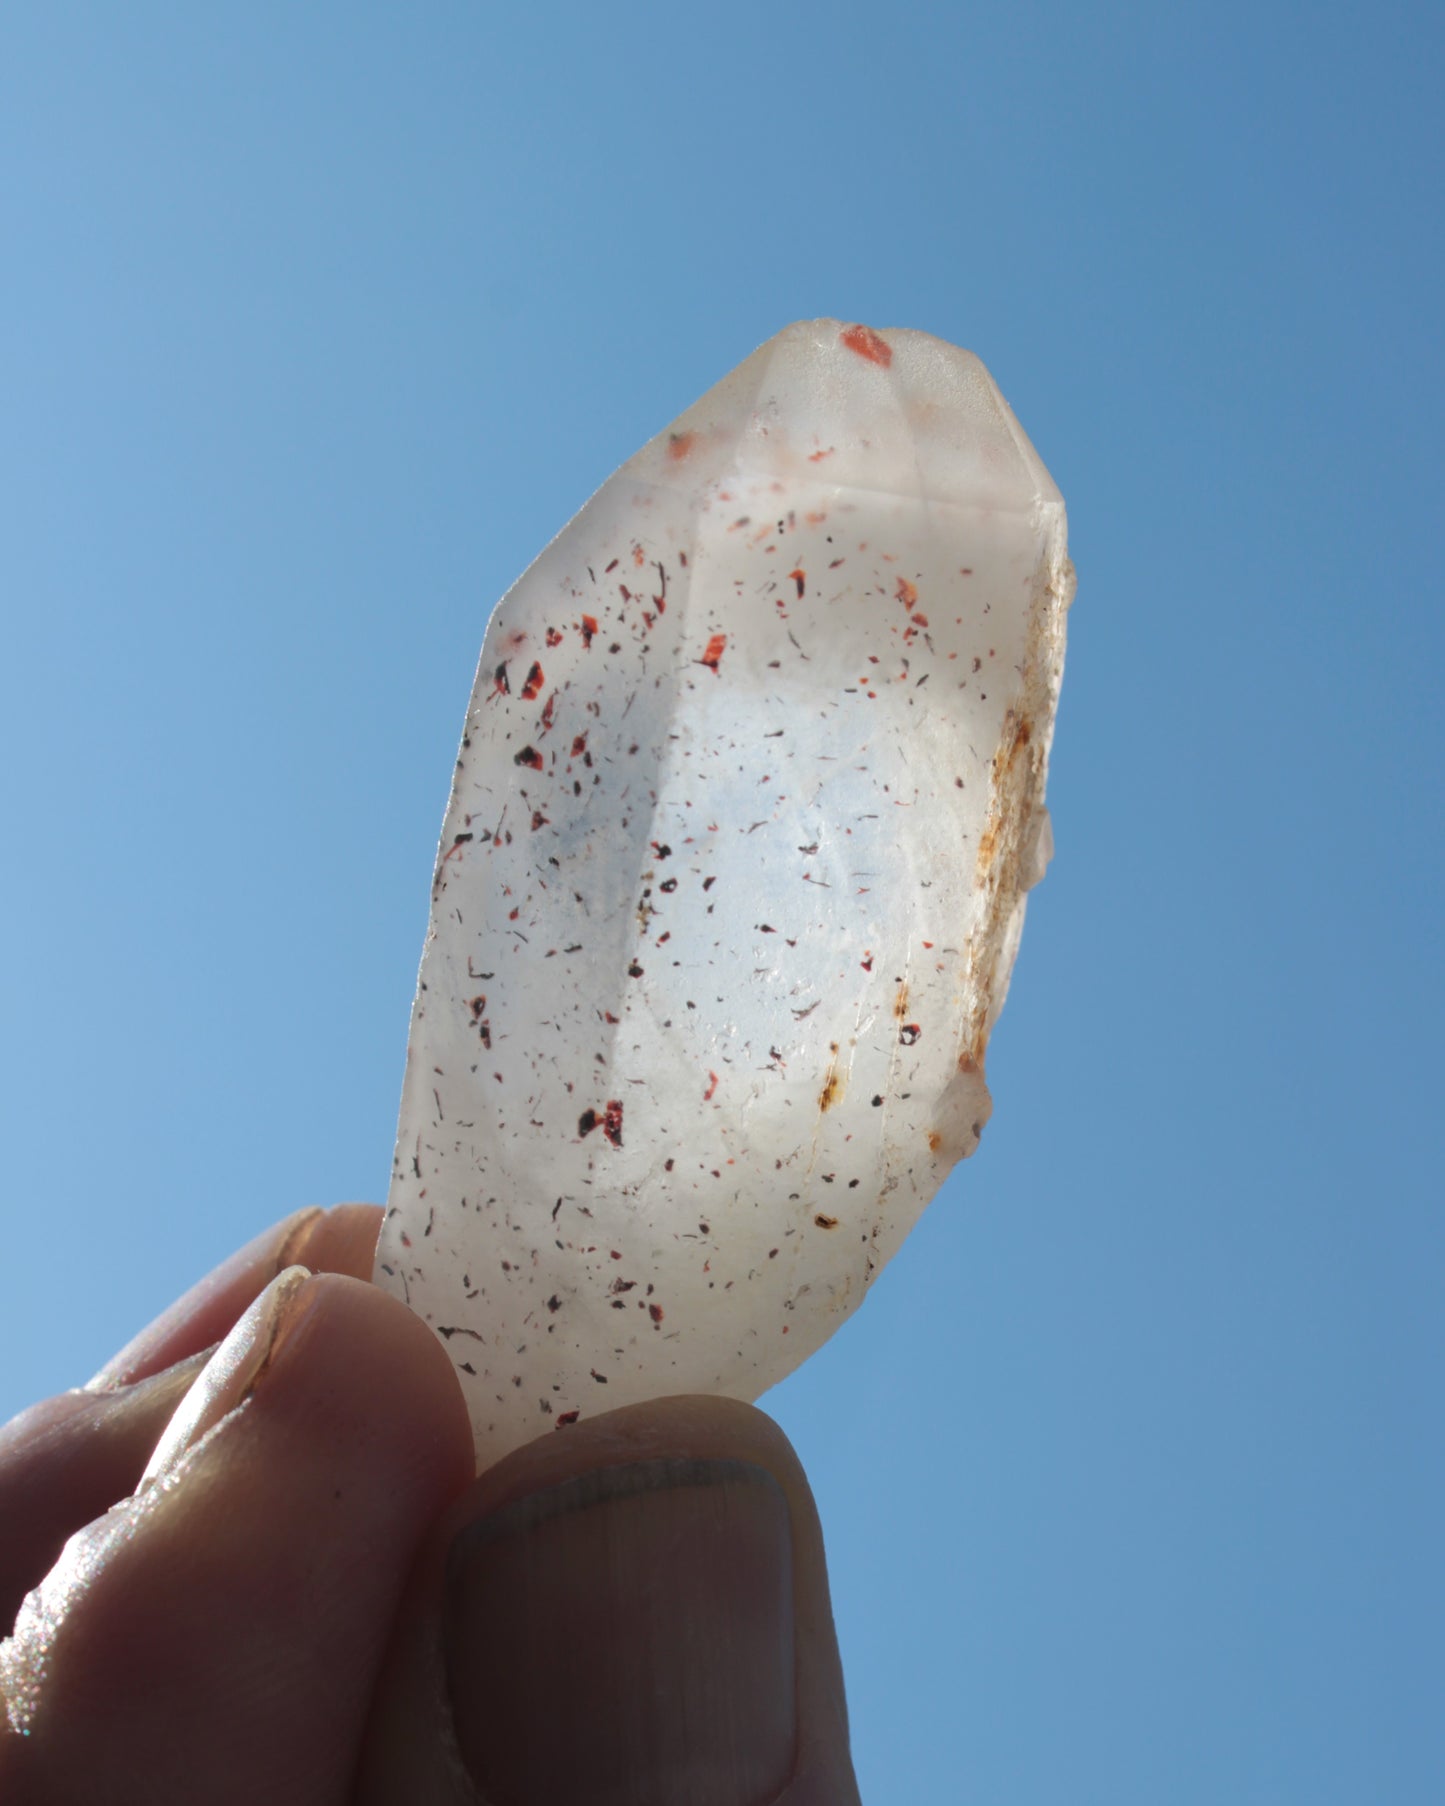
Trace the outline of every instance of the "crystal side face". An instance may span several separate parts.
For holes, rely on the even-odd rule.
[[[1052,850],[1043,796],[1073,583],[1060,494],[978,358],[925,335],[813,321],[786,328],[616,472],[506,595],[489,622],[445,819],[407,1058],[394,1172],[376,1276],[436,1328],[461,1375],[483,1463],[557,1424],[655,1395],[699,1391],[752,1399],[812,1353],[855,1308],[955,1163],[973,1151],[990,1110],[984,1058],[1017,950],[1026,896]]]

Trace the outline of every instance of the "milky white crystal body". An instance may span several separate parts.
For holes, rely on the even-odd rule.
[[[444,826],[407,1060],[395,1168],[376,1275],[436,1327],[460,1373],[484,1461],[557,1424],[651,1396],[700,1390],[751,1399],[802,1361],[850,1314],[989,1115],[984,1052],[1009,980],[1028,890],[1049,857],[1043,794],[1072,585],[1061,496],[978,358],[923,334],[814,322],[788,327],[614,474],[502,600],[488,626]]]

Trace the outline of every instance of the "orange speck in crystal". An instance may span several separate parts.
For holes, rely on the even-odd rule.
[[[841,343],[856,354],[886,369],[892,364],[892,348],[875,330],[862,325],[854,325],[845,329],[840,335]]]

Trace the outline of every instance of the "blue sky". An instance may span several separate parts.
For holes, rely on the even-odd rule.
[[[5,1190],[0,1278],[0,1414],[85,1377],[163,1302],[259,1226],[304,1203],[383,1195],[436,833],[477,650],[492,602],[611,469],[781,324],[817,314],[924,328],[982,354],[1066,495],[1080,580],[1050,792],[1058,843],[990,1058],[994,1122],[848,1328],[768,1401],[808,1463],[827,1531],[864,1798],[897,1802],[1431,1803],[1445,1796],[1445,1462],[1442,1458],[1441,945],[1442,14],[1422,5],[733,5],[91,5],[48,0],[0,19],[0,544]]]

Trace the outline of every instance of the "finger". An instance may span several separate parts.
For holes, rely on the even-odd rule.
[[[133,1491],[160,1435],[213,1347],[293,1253],[316,1269],[369,1278],[380,1213],[379,1206],[351,1205],[299,1213],[257,1238],[190,1291],[122,1352],[91,1385],[36,1404],[0,1429],[0,1635],[10,1630],[22,1599],[55,1562],[68,1536]]]
[[[78,1390],[38,1403],[0,1429],[0,1637],[10,1631],[23,1598],[54,1565],[68,1536],[132,1491],[165,1426],[208,1358],[205,1351],[139,1384],[99,1397]]]
[[[87,1390],[103,1391],[144,1379],[219,1341],[256,1297],[285,1267],[295,1264],[369,1280],[381,1216],[380,1206],[350,1203],[326,1211],[316,1206],[294,1213],[234,1253],[142,1330],[88,1383]]]
[[[476,1480],[428,1538],[407,1591],[372,1713],[357,1793],[363,1806],[405,1799],[416,1806],[474,1806],[478,1798],[514,1806],[565,1802],[573,1806],[857,1806],[820,1524],[802,1468],[781,1430],[759,1411],[729,1400],[689,1397],[630,1407],[580,1423],[518,1451]]]
[[[426,1527],[471,1478],[471,1434],[456,1377],[439,1341],[398,1301],[355,1279],[289,1270],[272,1283],[217,1350],[162,1437],[139,1493],[72,1538],[54,1569],[24,1604],[11,1642],[0,1646],[0,1698],[18,1735],[0,1736],[0,1797],[8,1801],[92,1799],[160,1806],[192,1801],[321,1805],[347,1798],[364,1715],[408,1567]]]

